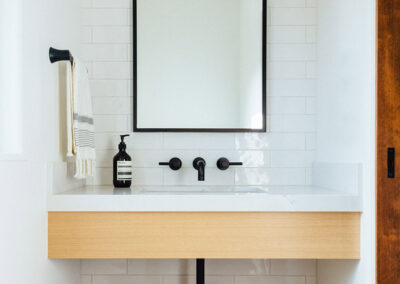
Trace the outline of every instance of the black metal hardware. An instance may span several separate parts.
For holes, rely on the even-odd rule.
[[[206,162],[203,158],[199,157],[196,157],[193,162],[193,166],[198,172],[198,181],[204,181],[205,171]]]
[[[179,158],[175,157],[169,160],[171,161],[168,162],[159,162],[159,165],[166,165],[170,167],[170,169],[174,170],[175,171],[179,170],[182,166],[182,162]]]
[[[49,50],[49,58],[51,63],[53,63],[59,61],[66,61],[66,60],[71,62],[72,65],[74,58],[73,57],[69,50],[60,50],[50,47]]]
[[[132,46],[133,50],[133,86],[132,90],[133,94],[133,131],[136,132],[209,132],[216,133],[220,132],[227,133],[253,132],[262,133],[266,132],[267,126],[266,116],[267,112],[267,101],[266,97],[267,91],[267,0],[260,0],[262,3],[262,124],[261,128],[188,128],[145,128],[139,127],[137,122],[138,114],[137,83],[138,79],[137,70],[138,72],[137,63],[137,53],[138,55],[137,46],[138,33],[137,24],[137,0],[132,0],[133,3],[132,10],[133,33],[132,31],[133,42]]]
[[[219,158],[216,164],[218,168],[218,169],[222,170],[226,170],[230,167],[228,166],[240,166],[244,164],[241,162],[230,162],[227,158],[223,157],[221,158]]]
[[[388,178],[394,178],[395,176],[395,148],[388,148],[387,153],[387,162],[388,174]]]
[[[196,259],[196,284],[204,284],[205,282],[205,259]]]

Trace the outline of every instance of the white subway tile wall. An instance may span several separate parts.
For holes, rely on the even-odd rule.
[[[81,260],[81,284],[144,284],[195,284],[196,265],[194,260],[172,259],[147,259],[121,260],[117,259],[105,260],[87,260]],[[228,260],[210,259],[205,262],[206,283],[211,284],[316,284],[316,260],[294,260],[242,259]]]
[[[316,22],[317,5],[315,0],[268,0],[268,57],[267,108],[268,134],[165,133],[134,133],[127,139],[128,151],[133,156],[134,166],[134,185],[199,185],[194,170],[190,169],[192,160],[197,156],[205,156],[207,163],[206,181],[201,185],[305,185],[310,182],[308,177],[312,161],[315,142],[315,100],[316,54]],[[112,157],[116,152],[120,134],[132,131],[132,0],[81,0],[81,30],[82,60],[89,66],[96,131],[96,143],[98,160],[97,177],[88,182],[94,184],[111,184]],[[216,159],[223,156],[231,160],[244,162],[243,167],[237,167],[224,172],[218,172],[215,168]],[[176,173],[158,166],[159,161],[166,161],[175,156],[182,158],[185,169]]]
[[[315,144],[315,115],[316,41],[316,0],[268,0],[268,42],[267,87],[268,133],[240,133],[236,134],[200,133],[134,133],[127,139],[128,151],[133,156],[134,170],[134,185],[198,185],[196,173],[190,166],[194,157],[203,156],[207,162],[206,185],[305,185],[311,183],[311,166]],[[97,154],[98,158],[97,178],[89,182],[95,184],[112,184],[112,158],[116,152],[120,134],[132,131],[132,0],[81,0],[81,30],[82,58],[89,71],[95,117]],[[81,260],[81,284],[188,284],[195,283],[195,260]],[[316,260],[206,260],[207,284],[316,284]],[[245,165],[222,172],[215,168],[216,160],[223,155],[233,161],[242,161]],[[166,161],[175,156],[183,159],[183,169],[177,173],[158,166],[158,161]]]

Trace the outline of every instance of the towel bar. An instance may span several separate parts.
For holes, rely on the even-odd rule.
[[[60,50],[50,47],[49,50],[49,58],[51,63],[53,63],[59,61],[63,61],[67,60],[71,62],[72,65],[74,59],[72,55],[69,50]]]

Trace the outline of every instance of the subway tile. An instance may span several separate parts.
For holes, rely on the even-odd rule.
[[[150,150],[162,149],[163,147],[163,133],[144,133],[132,132],[134,133],[130,133],[130,136],[126,138],[127,147],[128,149],[139,150]]]
[[[316,260],[307,260],[285,259],[272,259],[271,262],[271,274],[274,275],[301,275],[316,276]]]
[[[272,115],[270,121],[270,130],[273,132],[311,132],[315,131],[315,117],[312,115]]]
[[[316,12],[316,8],[271,8],[271,25],[315,25],[317,21]]]
[[[306,0],[269,0],[268,2],[268,6],[271,7],[305,7],[306,5]]]
[[[128,132],[128,125],[127,116],[105,115],[94,115],[94,120],[95,130],[98,132]]]
[[[315,276],[307,276],[306,279],[306,284],[317,284],[317,280]]]
[[[123,26],[116,27],[112,27],[108,26],[110,27],[93,27],[93,42],[96,43],[130,43],[132,40],[133,35],[131,27]]]
[[[171,149],[228,149],[234,149],[234,134],[210,133],[164,133],[164,148]]]
[[[99,167],[112,167],[113,165],[113,157],[117,154],[117,150],[100,150],[96,149],[96,166]]]
[[[112,168],[101,168],[97,167],[96,172],[96,174],[92,182],[93,185],[111,185],[113,182],[113,177]]]
[[[274,185],[272,186],[305,185],[305,170],[302,168],[239,168],[236,169],[235,182],[236,185]]]
[[[270,156],[271,154],[271,167],[311,167],[314,156],[314,153],[309,151],[271,151]]]
[[[163,185],[163,169],[155,168],[134,168],[133,171],[133,178],[132,183],[135,185]]]
[[[226,150],[216,150],[218,151],[210,150],[200,150],[199,156],[203,157],[207,163],[207,167],[216,167],[217,160],[222,157],[226,158],[232,162],[242,162],[244,167],[268,167],[270,163],[270,153],[267,151],[248,151]],[[236,168],[236,166],[232,166],[232,168]]]
[[[99,259],[82,259],[81,262],[81,274],[126,274],[127,272],[127,260],[125,259],[111,259],[107,260]]]
[[[119,137],[121,137],[117,134],[109,133],[102,133],[96,132],[95,135],[95,141],[96,149],[99,150],[105,150],[110,149],[114,150],[114,151],[118,149],[118,144],[120,140]]]
[[[311,98],[306,98],[306,113],[309,114],[315,114],[316,112],[316,100],[317,99],[309,97]]]
[[[317,63],[315,62],[307,62],[306,67],[306,77],[309,79],[313,79],[317,77]]]
[[[195,260],[191,259],[129,259],[128,262],[128,274],[135,275],[192,275],[196,273],[195,264]]]
[[[312,168],[306,168],[306,185],[307,185],[311,186],[313,182],[312,174],[313,172]]]
[[[121,115],[128,114],[132,113],[133,109],[133,105],[132,98],[128,97],[93,97],[92,100],[93,107],[93,111],[95,115],[108,115],[106,114],[115,115]]]
[[[80,280],[80,284],[91,284],[92,282],[92,276],[90,275],[81,275]]]
[[[132,6],[132,0],[92,0],[93,3],[92,4],[94,8],[131,8]]]
[[[195,284],[196,280],[195,276],[166,276],[162,277],[164,278],[163,284]],[[235,280],[234,277],[230,276],[207,276],[206,274],[205,279],[205,283],[210,284],[234,284]]]
[[[94,277],[93,275],[93,280],[92,284],[162,284],[162,277],[160,276],[142,276],[120,275],[95,275]]]
[[[103,26],[116,25],[114,26],[124,25],[128,24],[128,15],[126,9],[81,9],[81,25],[86,26]]]
[[[237,276],[236,279],[235,284],[305,284],[305,277],[293,277],[287,276],[283,277],[279,276]]]
[[[268,62],[267,67],[268,68],[267,75],[269,79],[304,79],[306,76],[306,62],[300,62],[278,61],[270,61],[272,62]]]
[[[306,100],[305,98],[297,97],[268,97],[267,100],[267,113],[271,115],[272,114],[302,114],[306,113]]]
[[[131,79],[132,77],[132,64],[129,62],[93,62],[93,77],[96,79]]]
[[[106,97],[123,96],[128,96],[128,89],[129,81],[127,80],[90,80],[90,84],[91,92],[92,96],[102,96]]]
[[[81,27],[80,32],[80,42],[83,43],[91,43],[92,39],[92,28],[90,27]]]
[[[305,149],[305,138],[304,134],[298,133],[269,133],[267,134],[251,133],[236,134],[236,149],[257,149],[280,150],[296,150]]]
[[[127,60],[128,56],[128,51],[126,45],[118,44],[81,44],[82,54],[82,59],[89,61],[118,61]]]
[[[309,7],[317,7],[317,5],[318,1],[316,0],[306,0],[306,6]]]
[[[316,148],[316,137],[315,133],[307,133],[306,136],[306,149],[309,150],[315,150]]]
[[[91,6],[91,1],[93,0],[80,0],[80,7],[83,8],[90,8]]]
[[[172,171],[168,169],[164,169],[164,185],[175,186],[181,186],[185,185],[192,186],[204,186],[217,185],[221,186],[228,185],[235,185],[235,176],[234,169],[230,169],[223,171],[216,168],[212,168],[206,167],[205,172],[205,181],[198,181],[198,172],[194,168],[187,167],[189,168],[183,168],[178,171]]]
[[[315,43],[317,40],[317,35],[316,26],[306,26],[306,42],[313,43]]]
[[[195,276],[164,276],[163,279],[163,284],[196,284],[196,280]],[[208,284],[208,282],[206,283]]]
[[[270,59],[280,61],[299,61],[316,60],[316,44],[296,44],[290,43],[292,44],[270,44],[269,49]]]
[[[205,283],[210,284],[234,284],[235,280],[236,279],[232,276],[214,276],[206,275],[205,278]]]
[[[206,274],[211,275],[261,275],[269,273],[269,260],[259,259],[208,259],[205,263],[205,268]]]
[[[306,42],[306,27],[304,26],[270,26],[272,27],[268,27],[268,33],[267,35],[269,44],[270,43],[302,43]]]
[[[267,84],[269,88],[269,96],[284,96],[282,97],[288,96],[292,97],[295,96],[304,97],[315,96],[316,92],[316,80],[268,80]]]

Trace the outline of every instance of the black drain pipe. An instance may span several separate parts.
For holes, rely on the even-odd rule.
[[[196,284],[205,284],[205,259],[196,259]]]

